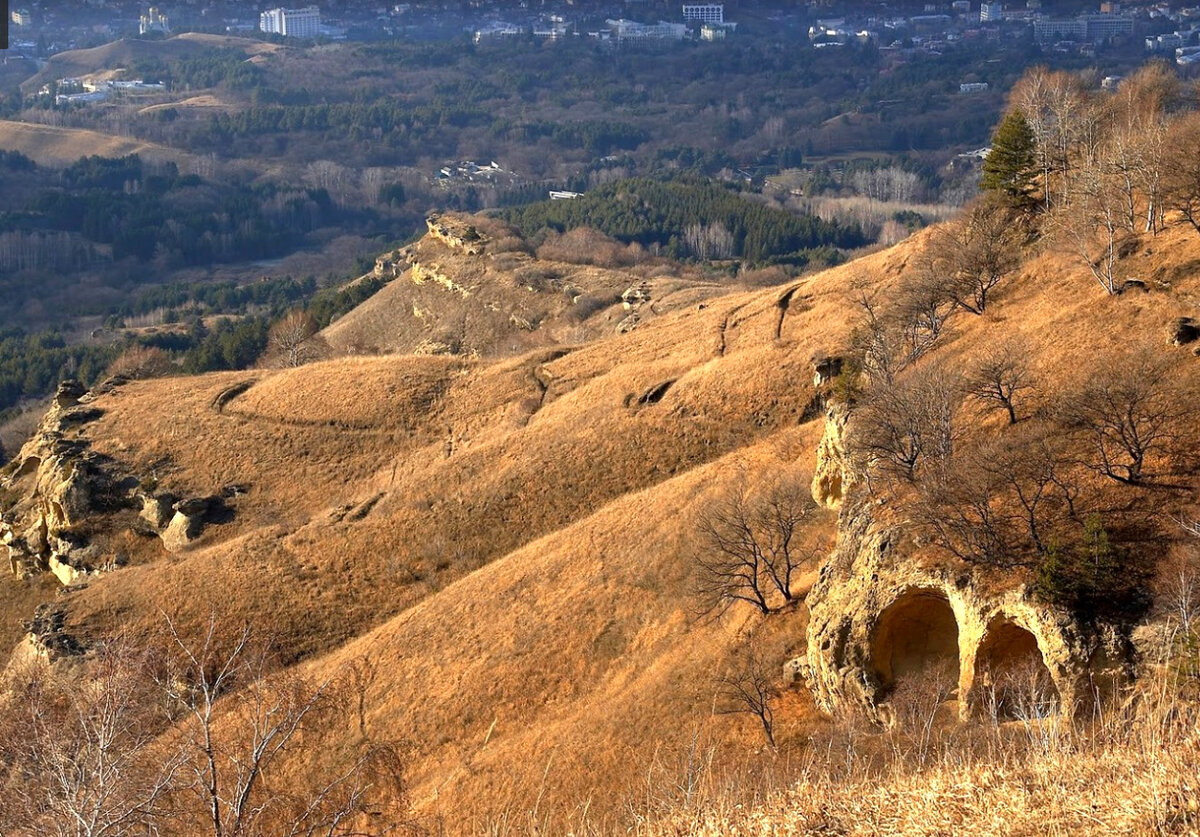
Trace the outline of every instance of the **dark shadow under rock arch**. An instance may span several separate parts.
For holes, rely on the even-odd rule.
[[[972,690],[976,707],[983,714],[1003,721],[1019,719],[1028,720],[1043,718],[1056,713],[1059,702],[1059,695],[1034,634],[1010,619],[999,617],[991,623],[976,653],[974,679]]]
[[[956,687],[959,675],[959,627],[952,608],[946,596],[934,590],[919,589],[905,592],[882,612],[872,632],[870,647],[871,664],[885,694],[890,693],[906,681],[919,681],[935,675]]]

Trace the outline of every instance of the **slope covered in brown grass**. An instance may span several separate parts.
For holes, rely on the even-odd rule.
[[[215,47],[239,50],[249,57],[280,51],[282,47],[252,39],[194,33],[185,33],[160,41],[133,39],[121,39],[96,47],[61,52],[51,57],[38,73],[22,84],[22,90],[27,96],[36,93],[43,84],[63,78],[76,78],[101,71],[126,68],[135,62],[156,59],[167,61],[199,55]]]
[[[324,330],[324,338],[339,352],[355,354],[402,353],[457,354],[471,356],[515,355],[532,349],[558,345],[574,345],[635,328],[656,317],[728,292],[728,288],[696,269],[653,259],[624,266],[597,266],[585,239],[566,252],[541,250],[535,257],[529,246],[501,221],[481,216],[446,215],[429,219],[430,227],[457,231],[443,237],[431,234],[395,253],[389,268],[403,275]],[[622,249],[622,245],[595,232],[591,244],[593,249]],[[474,230],[479,239],[464,243],[452,237],[469,229]]]
[[[67,166],[85,156],[96,155],[115,157],[138,154],[152,160],[184,163],[191,155],[159,144],[87,130],[5,120],[0,120],[0,148],[21,152],[39,164],[50,166]]]
[[[100,576],[64,596],[69,629],[86,639],[120,625],[148,628],[166,610],[187,630],[216,609],[227,620],[252,619],[273,635],[287,661],[324,676],[366,657],[379,671],[365,695],[368,733],[405,744],[411,796],[419,811],[439,815],[451,834],[505,821],[516,831],[552,812],[561,829],[576,817],[617,830],[665,783],[679,783],[709,746],[731,765],[757,762],[763,739],[750,718],[717,714],[717,678],[750,635],[775,666],[804,650],[804,605],[765,619],[737,606],[720,617],[701,618],[694,593],[698,516],[724,489],[811,470],[823,418],[812,379],[812,356],[845,350],[857,314],[848,288],[861,280],[885,290],[903,279],[927,239],[920,236],[888,251],[777,289],[715,297],[668,313],[632,331],[570,348],[542,348],[498,361],[402,355],[338,359],[295,369],[128,383],[93,402],[105,414],[82,431],[95,449],[131,472],[184,494],[207,494],[238,484],[231,521],[210,526],[197,544],[168,558]],[[1002,285],[984,316],[956,316],[936,355],[958,367],[1014,332],[1026,340],[1041,399],[1048,399],[1141,342],[1182,370],[1198,363],[1190,350],[1165,344],[1165,324],[1194,310],[1200,279],[1178,268],[1200,258],[1200,238],[1178,228],[1147,242],[1123,262],[1128,275],[1148,278],[1151,290],[1110,297],[1060,253],[1041,252]],[[805,691],[787,693],[778,708],[779,739],[798,748],[820,722]],[[825,538],[834,530],[830,514],[820,524]],[[762,770],[782,769],[763,755]]]

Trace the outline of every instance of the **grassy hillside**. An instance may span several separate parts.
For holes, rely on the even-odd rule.
[[[534,248],[506,224],[491,218],[466,216],[433,217],[429,223],[436,227],[473,230],[479,238],[466,245],[431,235],[388,256],[387,272],[403,275],[324,330],[323,336],[337,352],[350,354],[411,353],[496,357],[557,345],[574,346],[595,338],[630,330],[658,316],[697,305],[727,292],[733,283],[696,268],[653,257],[636,245],[628,247],[591,229],[579,229]]]
[[[247,57],[272,54],[281,50],[280,46],[249,39],[193,33],[186,33],[161,41],[122,39],[94,48],[65,51],[52,56],[41,70],[21,85],[27,96],[36,93],[42,85],[63,78],[76,78],[129,68],[141,62],[174,62],[204,55],[215,49],[235,50]]]
[[[183,165],[192,159],[192,155],[151,142],[101,133],[96,131],[6,120],[0,120],[0,147],[25,154],[40,165],[65,167],[90,154],[116,158],[132,154],[143,155],[146,159],[156,161],[171,161]]]
[[[273,638],[281,664],[321,679],[367,659],[375,672],[362,691],[365,735],[402,743],[410,804],[450,833],[522,833],[537,821],[556,833],[583,822],[594,831],[620,831],[653,815],[660,833],[745,829],[744,814],[709,810],[727,819],[675,820],[662,812],[691,804],[691,779],[722,777],[750,789],[775,786],[801,773],[831,729],[802,686],[786,690],[776,703],[777,750],[768,749],[753,717],[726,713],[719,681],[752,641],[773,673],[804,651],[807,611],[803,603],[766,618],[743,606],[707,615],[696,597],[700,521],[719,496],[738,486],[756,490],[781,477],[807,484],[824,421],[813,378],[813,357],[846,352],[861,316],[854,289],[894,296],[914,276],[931,237],[925,233],[895,248],[778,288],[717,296],[679,308],[629,333],[497,360],[402,355],[340,358],[293,369],[130,382],[95,400],[103,415],[77,432],[118,470],[189,497],[238,486],[229,521],[211,525],[191,547],[91,579],[61,596],[67,631],[87,642],[115,629],[151,634],[166,612],[185,635],[195,636],[213,611],[232,625],[251,619]],[[1136,345],[1144,345],[1178,375],[1195,374],[1194,353],[1163,341],[1165,326],[1193,310],[1200,280],[1179,267],[1200,258],[1200,236],[1176,227],[1127,251],[1122,270],[1148,279],[1148,288],[1110,297],[1063,253],[1045,247],[999,286],[985,314],[956,316],[932,356],[963,369],[1004,338],[1022,338],[1037,389],[1029,403],[1049,403]],[[1131,503],[1155,502],[1163,514],[1190,515],[1194,473],[1185,470],[1172,487],[1145,486]],[[336,751],[299,754],[278,775],[313,775],[336,768]],[[789,802],[771,800],[761,816],[802,833],[818,820],[780,812]],[[824,557],[835,531],[834,513],[822,512],[808,533]],[[802,594],[817,576],[817,562],[804,565],[794,590]],[[26,589],[35,582],[5,578],[0,590]],[[905,823],[889,820],[877,832],[904,831]]]

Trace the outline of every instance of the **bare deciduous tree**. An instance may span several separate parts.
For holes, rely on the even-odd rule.
[[[899,287],[885,291],[868,287],[868,280],[856,280],[853,300],[861,315],[852,337],[853,350],[861,360],[862,368],[872,380],[889,383],[933,348],[944,334],[947,322],[957,307],[947,287],[949,279],[931,259],[925,259],[907,276]]]
[[[1092,133],[1090,129],[1099,123],[1093,117],[1093,99],[1082,76],[1062,71],[1051,71],[1044,67],[1035,67],[1028,71],[1014,87],[1011,100],[1025,116],[1036,138],[1045,206],[1046,210],[1071,202],[1076,164],[1086,153]]]
[[[944,277],[943,294],[961,309],[976,314],[983,314],[991,293],[1002,280],[1019,266],[1021,246],[1020,226],[1015,213],[997,201],[979,200],[970,207],[961,219],[942,226],[931,240],[931,259],[934,269]]]
[[[0,810],[0,833],[56,835],[63,837],[106,837],[153,833],[166,811],[164,799],[182,763],[178,755],[151,753],[151,746],[162,727],[161,718],[153,717],[146,654],[122,638],[102,646],[85,672],[63,672],[37,660],[13,678],[0,729],[0,771],[6,791]]]
[[[774,716],[771,704],[778,696],[773,669],[756,648],[748,646],[735,651],[730,666],[718,681],[718,701],[716,708],[717,714],[749,714],[758,719],[769,745],[773,748],[777,745],[774,734]]]
[[[910,365],[931,350],[943,335],[949,320],[956,311],[956,303],[951,287],[953,283],[952,278],[943,273],[936,264],[926,262],[896,292],[892,308],[893,321],[900,334],[904,365]]]
[[[1044,426],[1029,426],[970,449],[957,451],[941,480],[924,485],[914,507],[913,518],[930,540],[961,560],[974,564],[998,567],[1035,566],[1049,544],[1062,534],[1076,514],[1075,501],[1078,494],[1068,456],[1051,429]]]
[[[1187,557],[1179,557],[1161,570],[1158,599],[1161,605],[1165,606],[1171,619],[1177,622],[1179,630],[1184,637],[1190,637],[1200,625],[1200,570],[1194,554]],[[1185,530],[1200,538],[1200,528],[1194,523],[1184,523]]]
[[[307,312],[299,309],[293,309],[272,326],[269,335],[269,343],[272,349],[278,353],[281,363],[287,367],[297,367],[317,359],[323,355],[325,347],[318,334],[318,325],[314,317]]]
[[[970,394],[986,404],[1005,410],[1010,424],[1016,424],[1018,420],[1017,404],[1034,386],[1026,360],[1027,350],[1017,342],[1010,340],[995,345],[989,353],[977,361],[967,377],[967,386]]]
[[[908,481],[915,481],[919,465],[939,466],[949,460],[955,439],[954,415],[960,399],[959,381],[939,367],[922,365],[889,383],[876,383],[867,393],[863,405],[853,416],[854,432],[850,437],[852,452],[865,470],[879,469],[892,476]]]
[[[157,347],[136,345],[122,352],[110,365],[107,371],[111,375],[117,375],[132,379],[143,379],[163,376],[171,373],[175,368],[166,352]]]
[[[184,759],[193,779],[182,791],[200,803],[204,811],[201,829],[215,837],[237,837],[265,833],[288,835],[380,834],[380,827],[360,828],[354,822],[363,815],[375,789],[387,784],[392,802],[399,799],[399,767],[395,750],[387,745],[369,746],[340,771],[313,777],[313,784],[285,788],[272,780],[274,769],[286,750],[302,746],[306,726],[318,727],[341,712],[333,680],[315,682],[288,671],[273,672],[266,646],[257,640],[249,626],[225,635],[217,618],[211,616],[199,639],[190,640],[168,620],[168,632],[174,651],[162,681],[169,704],[181,712],[180,723],[185,733]]]
[[[1044,210],[1048,212],[1053,202],[1051,179],[1053,165],[1051,156],[1053,119],[1049,106],[1050,90],[1053,85],[1053,75],[1045,66],[1037,66],[1027,71],[1014,87],[1010,95],[1011,101],[1022,113],[1035,137],[1038,167],[1042,185]]]
[[[732,233],[721,222],[714,222],[706,226],[698,223],[690,225],[684,230],[684,242],[696,257],[703,260],[712,259],[726,259],[732,257],[734,250],[734,239]]]
[[[1164,200],[1169,208],[1179,212],[1196,231],[1200,233],[1200,155],[1195,154],[1195,138],[1200,135],[1200,114],[1191,114],[1174,121],[1168,130],[1165,142],[1167,149],[1166,177],[1164,187]]]
[[[1148,63],[1122,81],[1115,98],[1117,115],[1114,131],[1131,152],[1121,170],[1141,193],[1140,198],[1145,204],[1145,231],[1157,234],[1162,224],[1164,208],[1163,188],[1167,172],[1167,134],[1170,114],[1178,108],[1183,101],[1181,80],[1163,60]],[[1131,208],[1136,211],[1137,198],[1130,201]]]
[[[1121,288],[1117,278],[1119,243],[1128,232],[1125,225],[1125,207],[1120,182],[1109,165],[1098,163],[1079,168],[1073,179],[1072,201],[1060,205],[1055,215],[1055,224],[1058,234],[1080,263],[1088,269],[1098,283],[1111,295],[1119,293]]]
[[[698,590],[706,611],[723,610],[736,601],[748,602],[765,614],[796,599],[792,588],[795,572],[814,556],[801,545],[799,534],[804,523],[816,509],[805,480],[786,478],[775,482],[762,493],[752,495],[742,482],[730,489],[700,515],[699,524],[701,544],[696,559],[698,571]]]
[[[852,350],[861,360],[862,369],[872,381],[891,382],[904,366],[898,346],[898,339],[883,312],[877,296],[864,289],[858,289],[854,301],[861,313],[860,321],[852,334]]]
[[[1127,483],[1138,483],[1143,480],[1147,464],[1156,457],[1170,453],[1178,436],[1180,422],[1186,417],[1188,400],[1164,377],[1169,373],[1166,364],[1147,348],[1096,370],[1078,389],[1064,397],[1058,414],[1065,427],[1090,443],[1092,455],[1089,465],[1112,479]]]

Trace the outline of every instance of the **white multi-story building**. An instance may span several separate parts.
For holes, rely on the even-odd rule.
[[[26,9],[13,9],[10,14],[10,18],[13,23],[19,26],[28,26],[32,25],[32,14]]]
[[[1098,42],[1109,38],[1132,34],[1134,30],[1134,20],[1129,17],[1113,15],[1082,15],[1073,19],[1047,19],[1034,21],[1034,33],[1035,41],[1045,43],[1057,40],[1069,40]]]
[[[686,36],[687,28],[685,24],[678,24],[661,21],[656,24],[645,24],[625,19],[614,20],[610,19],[606,21],[612,36],[619,41],[642,40],[681,40]]]
[[[320,35],[320,14],[317,6],[310,6],[300,9],[292,9],[278,8],[261,12],[259,29],[264,32],[280,34],[286,37],[311,38]]]
[[[724,23],[724,4],[706,3],[704,4],[684,4],[682,7],[684,20],[703,23],[720,24]]]
[[[982,2],[980,8],[980,18],[981,22],[993,22],[1003,20],[1003,7],[1001,3],[995,2]]]

